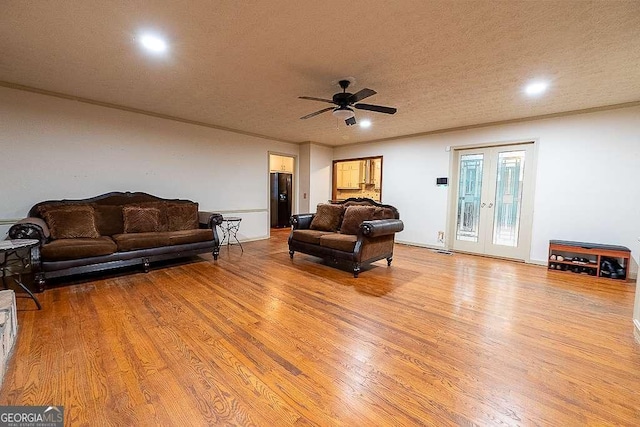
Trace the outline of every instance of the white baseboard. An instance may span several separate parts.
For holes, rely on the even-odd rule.
[[[429,245],[413,242],[404,241],[396,240],[395,243],[400,244],[417,247],[439,250],[446,250],[445,246],[443,245],[441,246]]]
[[[640,319],[634,319],[634,336],[637,342],[640,344]]]
[[[248,242],[263,240],[269,239],[271,237],[267,235],[263,235],[265,236],[254,237],[246,239],[239,239],[241,243]]]

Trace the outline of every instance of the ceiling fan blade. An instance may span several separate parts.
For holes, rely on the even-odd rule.
[[[348,126],[355,125],[356,123],[355,115],[345,120],[346,125]]]
[[[307,115],[300,118],[301,119],[307,119],[315,116],[320,114],[334,109],[334,107],[330,107],[323,109]]]
[[[367,104],[359,103],[360,104],[356,104],[353,106],[357,109],[367,110],[377,112],[389,114],[395,114],[397,110],[396,108],[376,105]]]
[[[313,97],[300,96],[299,99],[311,100],[325,102],[333,104],[334,102],[331,100],[325,99]]]
[[[376,94],[377,92],[371,89],[365,88],[361,90],[352,95],[348,98],[348,102],[351,104]]]

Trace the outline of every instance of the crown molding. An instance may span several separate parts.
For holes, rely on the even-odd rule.
[[[285,143],[299,145],[308,143],[328,148],[346,147],[381,142],[419,137],[481,128],[561,117],[640,106],[640,101],[636,101],[569,111],[490,122],[434,130],[425,132],[361,141],[349,144],[328,144],[311,141],[305,141],[301,142],[286,140],[270,136],[212,124],[154,112],[96,100],[28,86],[0,80],[0,87],[3,87],[35,93],[89,104],[173,121],[220,130],[243,135]]]
[[[468,130],[487,127],[503,125],[562,117],[604,111],[620,109],[640,106],[640,101],[630,102],[589,108],[549,114],[497,121],[456,127],[446,128],[430,131],[404,135],[356,142],[355,143],[338,145],[332,147],[347,147],[366,144],[419,137]]]
[[[135,108],[96,100],[32,87],[4,81],[0,81],[0,86],[13,89],[74,101],[138,114],[199,126],[230,132],[242,135],[286,143],[299,145],[299,142],[292,141],[281,139],[266,135],[254,133],[198,121],[186,119],[178,117]]]

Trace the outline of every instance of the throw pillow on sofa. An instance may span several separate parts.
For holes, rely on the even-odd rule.
[[[383,219],[395,219],[395,214],[393,210],[393,209],[385,207],[376,207],[376,210],[372,219],[376,220]]]
[[[156,232],[160,231],[161,227],[160,209],[153,207],[125,206],[123,208],[124,230],[125,233],[133,233]]]
[[[349,206],[345,211],[344,216],[340,230],[340,233],[354,235],[358,234],[361,222],[374,219],[377,207],[371,206],[356,206]]]
[[[45,221],[49,228],[52,239],[79,238],[99,238],[100,236],[95,223],[95,215],[93,207],[88,205],[57,205],[55,206],[48,206],[40,210]]]
[[[198,203],[190,202],[174,202],[176,203],[169,202],[167,205],[168,227],[168,231],[176,231],[196,229],[199,229],[198,208]]]
[[[341,223],[344,210],[342,205],[330,204],[318,204],[316,213],[309,227],[313,230],[336,232],[339,228]]]
[[[124,229],[122,206],[118,205],[104,205],[94,204],[96,226],[99,232],[103,236],[110,236],[123,233]]]
[[[153,208],[158,209],[159,213],[159,227],[157,231],[168,231],[168,226],[167,201],[150,201],[148,202],[138,202],[125,205],[125,207]]]

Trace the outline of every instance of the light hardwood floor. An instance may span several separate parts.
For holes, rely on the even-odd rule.
[[[449,257],[426,249],[397,245],[392,268],[382,261],[364,270],[356,280],[348,271],[331,268],[318,259],[299,253],[289,260],[285,230],[275,232],[270,240],[246,243],[242,255],[238,247],[224,248],[217,263],[209,255],[195,262],[126,275],[106,277],[49,290],[39,295],[45,310],[35,311],[30,300],[19,299],[19,337],[0,395],[0,404],[64,405],[67,425],[169,426],[230,425],[281,426],[285,425],[354,426],[393,425],[544,425],[563,426],[640,424],[640,347],[634,340],[631,322],[635,285],[547,270],[543,267],[457,254]]]

